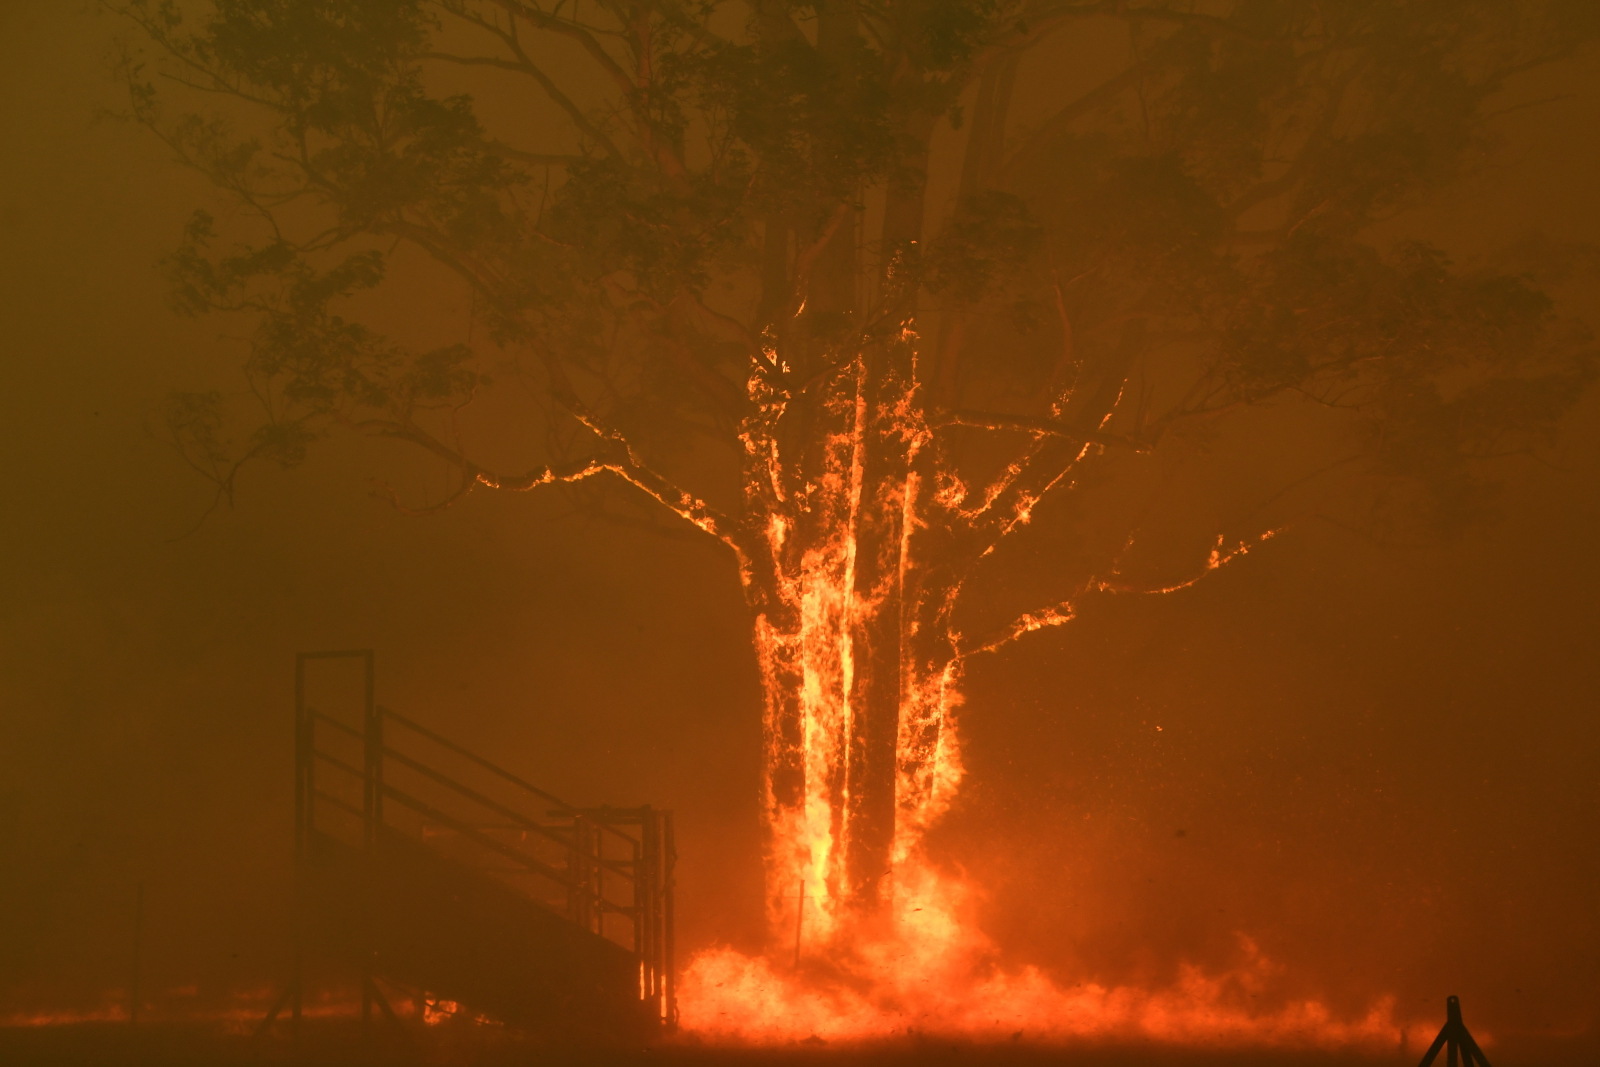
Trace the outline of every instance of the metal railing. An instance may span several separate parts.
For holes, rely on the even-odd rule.
[[[622,945],[638,959],[639,998],[660,1025],[671,1028],[676,1021],[673,871],[675,856],[672,813],[651,808],[577,808],[412,719],[376,704],[371,650],[299,653],[296,674],[296,857],[301,865],[310,861],[313,835],[340,836],[336,823],[359,834],[361,848],[376,848],[385,832],[401,832],[430,843],[455,860],[475,866],[513,885],[537,905],[552,909],[584,929]],[[361,728],[311,707],[306,700],[306,662],[334,658],[361,658],[366,671]],[[363,1019],[370,1019],[375,987],[364,991]],[[461,767],[453,774],[439,768],[441,760]],[[292,1003],[298,1016],[298,979]],[[477,778],[470,784],[459,779],[469,774]]]

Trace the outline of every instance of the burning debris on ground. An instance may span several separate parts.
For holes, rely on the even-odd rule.
[[[23,0],[4,19],[14,43],[13,283],[3,298],[18,352],[10,496],[26,503],[5,598],[0,1037],[27,1056],[571,1058],[1246,1062],[1567,1056],[1595,1041],[1594,836],[1596,427],[1597,153],[1580,132],[1600,115],[1592,5],[1561,0],[1138,0],[651,0],[103,0],[84,12]]]

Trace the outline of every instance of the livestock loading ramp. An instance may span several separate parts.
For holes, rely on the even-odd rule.
[[[416,997],[417,1015],[427,1015],[437,1003],[524,1029],[580,1035],[640,1036],[676,1025],[673,912],[673,814],[651,808],[574,807],[411,719],[376,704],[372,651],[302,653],[297,657],[295,794],[296,950],[294,977],[261,1027],[263,1033],[286,1008],[299,1034],[307,956],[340,961],[361,976],[363,1025],[370,1026],[374,1009],[399,1022],[383,987]],[[364,706],[359,724],[316,709],[305,700],[308,661],[345,658],[365,661]]]

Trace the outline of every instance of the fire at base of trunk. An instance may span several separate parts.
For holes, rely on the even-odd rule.
[[[835,365],[801,396],[754,372],[748,384],[753,413],[743,423],[745,501],[759,535],[727,538],[739,556],[764,696],[767,900],[776,954],[751,958],[725,948],[700,954],[681,978],[679,1002],[684,1029],[708,1039],[764,1045],[811,1039],[865,1041],[922,1033],[977,1040],[1157,1040],[1177,1043],[1324,1047],[1403,1042],[1388,1000],[1359,1020],[1341,1021],[1319,1003],[1298,1003],[1265,1015],[1247,1006],[1272,968],[1249,946],[1244,967],[1220,976],[1189,967],[1175,986],[1162,990],[1056,985],[1038,969],[1006,970],[972,920],[970,887],[929,867],[922,849],[925,833],[948,810],[963,777],[956,721],[965,660],[1073,618],[1070,601],[1042,607],[980,636],[960,633],[956,608],[968,580],[1004,537],[1029,523],[1033,507],[1098,446],[1107,415],[1084,432],[1066,430],[1070,389],[1051,408],[1053,432],[1036,436],[984,489],[973,491],[956,475],[924,410],[915,337],[908,324]],[[1250,550],[1251,541],[1226,552],[1220,539],[1201,575]],[[1091,579],[1085,588],[1121,588],[1109,580]],[[1199,578],[1147,590],[1175,592]],[[692,500],[679,513],[699,522]]]
[[[1185,964],[1175,984],[1157,990],[1086,982],[1066,987],[1032,966],[1010,971],[999,965],[994,945],[971,922],[972,888],[925,865],[912,864],[895,872],[892,916],[879,916],[865,924],[839,923],[825,943],[800,942],[766,956],[748,956],[726,946],[702,952],[690,962],[680,984],[681,1023],[688,1034],[720,1044],[778,1045],[821,1040],[831,1043],[876,1042],[932,1037],[983,1042],[1010,1041],[1055,1044],[1079,1042],[1144,1042],[1207,1047],[1405,1050],[1409,1036],[1431,1033],[1425,1020],[1397,1020],[1393,997],[1380,997],[1361,1018],[1340,1018],[1318,1001],[1290,1002],[1267,1013],[1250,1008],[1250,1000],[1267,1001],[1279,967],[1263,956],[1250,939],[1240,936],[1242,963],[1218,974]]]

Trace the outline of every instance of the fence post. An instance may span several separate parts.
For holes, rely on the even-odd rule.
[[[663,941],[663,965],[666,988],[666,1025],[669,1030],[675,1030],[678,1022],[677,975],[675,959],[675,869],[676,858],[673,811],[662,812],[662,894],[664,918]]]
[[[292,925],[293,929],[293,960],[290,981],[291,1039],[296,1048],[300,1045],[302,1033],[302,1017],[307,885],[310,840],[314,825],[314,724],[306,700],[306,653],[296,655],[295,674],[295,822]]]
[[[568,858],[569,906],[572,921],[586,930],[593,931],[592,902],[590,823],[584,815],[574,815],[571,828],[571,845]]]
[[[657,992],[656,972],[653,945],[654,900],[647,880],[650,867],[650,838],[647,826],[642,829],[639,841],[633,842],[631,871],[633,891],[633,911],[634,947],[639,963],[640,997],[647,1002],[652,1002]]]
[[[137,883],[134,916],[133,960],[129,1019],[130,1025],[138,1026],[140,1010],[142,969],[142,950],[144,903],[144,882]]]
[[[375,702],[375,656],[373,650],[364,650],[364,724],[363,735],[364,777],[364,843],[368,856],[366,877],[374,882],[367,887],[372,890],[378,877],[378,851],[383,815],[383,728],[382,715]],[[371,1022],[375,989],[373,976],[374,942],[375,931],[371,928],[369,916],[362,947],[362,996],[361,1015],[363,1039],[370,1042],[372,1038]]]
[[[365,663],[364,745],[365,797],[364,809],[366,845],[371,848],[376,846],[383,817],[383,730],[382,713],[375,701],[374,651],[367,650],[362,653]]]

